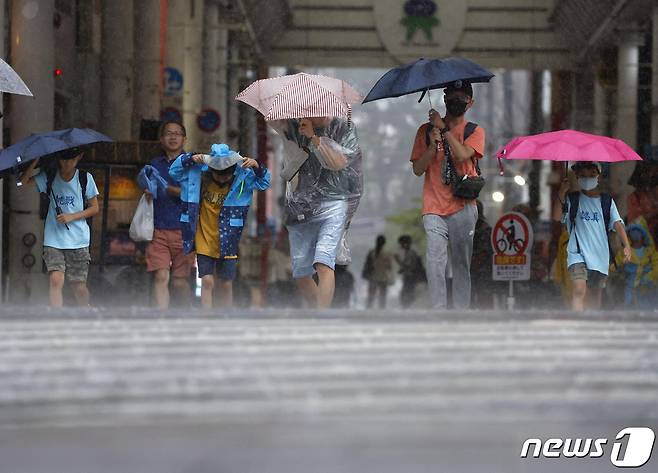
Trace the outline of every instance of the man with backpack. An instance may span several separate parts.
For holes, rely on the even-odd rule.
[[[52,307],[63,307],[63,286],[66,279],[71,285],[78,306],[87,306],[89,302],[89,294],[86,282],[90,260],[90,228],[86,220],[99,213],[97,197],[99,193],[91,174],[76,168],[83,155],[79,151],[72,159],[64,156],[57,160],[57,167],[45,167],[36,176],[31,176],[39,160],[33,160],[21,180],[23,184],[34,183],[37,187],[47,205],[43,206],[47,211],[45,217],[43,258],[49,275],[49,302]]]
[[[607,232],[615,231],[623,246],[624,264],[631,260],[631,249],[624,225],[613,199],[609,194],[601,193],[598,187],[598,181],[601,171],[599,163],[579,162],[571,166],[578,180],[580,192],[571,192],[569,180],[565,178],[559,191],[559,197],[563,207],[563,222],[567,227],[569,238],[567,249],[567,264],[570,277],[573,283],[572,298],[572,310],[582,311],[586,308],[591,309],[600,309],[603,289],[605,288],[610,264],[615,259],[610,257],[611,251]]]
[[[427,251],[426,258],[428,282],[434,308],[445,309],[447,305],[446,269],[448,261],[448,247],[450,251],[453,273],[453,299],[455,308],[464,309],[469,307],[471,296],[470,267],[475,226],[478,215],[474,196],[465,199],[462,193],[457,192],[459,185],[480,175],[477,162],[483,155],[485,147],[485,132],[483,128],[465,120],[464,115],[474,104],[472,84],[457,81],[445,89],[446,117],[442,118],[436,110],[429,110],[429,123],[423,124],[417,131],[410,159],[416,176],[425,176],[423,191],[423,223],[427,236]]]

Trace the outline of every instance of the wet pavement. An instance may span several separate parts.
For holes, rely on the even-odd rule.
[[[623,427],[648,426],[658,432],[658,313],[593,314],[472,312],[468,313],[386,312],[246,312],[223,315],[177,311],[165,314],[143,309],[56,312],[47,309],[2,307],[0,317],[0,473],[132,472],[136,473],[277,472],[602,472],[615,470],[610,461],[611,443]],[[530,438],[607,438],[611,440],[602,459],[519,459],[523,440]],[[642,470],[657,471],[658,461],[655,457]]]

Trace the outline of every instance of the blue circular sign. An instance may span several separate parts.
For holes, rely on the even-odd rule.
[[[177,69],[170,67],[164,68],[164,95],[169,96],[176,96],[181,95],[183,88],[183,76],[181,72]]]
[[[197,124],[199,128],[203,131],[208,133],[216,131],[220,127],[221,121],[221,117],[218,111],[213,109],[205,109],[200,112],[197,118]]]
[[[182,115],[181,111],[176,108],[172,107],[167,107],[161,111],[161,121],[166,122],[171,122],[182,123]]]

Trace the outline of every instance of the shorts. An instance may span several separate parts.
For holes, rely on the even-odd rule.
[[[55,271],[65,273],[66,280],[70,282],[86,282],[88,274],[90,259],[90,253],[88,247],[77,249],[59,249],[47,246],[44,246],[43,253],[43,259],[49,273]]]
[[[146,254],[147,271],[150,272],[165,269],[171,270],[172,277],[177,278],[190,278],[191,270],[194,264],[194,253],[185,254],[183,250],[183,243],[181,230],[155,229],[152,241],[147,245]]]
[[[214,275],[216,271],[219,278],[223,280],[229,280],[231,281],[235,279],[237,274],[237,269],[238,259],[236,258],[228,259],[214,258],[204,255],[198,254],[197,258],[198,274],[200,279],[207,275]]]
[[[295,279],[310,277],[315,273],[315,264],[322,264],[334,270],[338,247],[345,228],[347,213],[347,202],[340,200],[323,202],[320,206],[320,212],[308,221],[288,226],[293,275]]]
[[[579,280],[587,280],[587,287],[593,289],[602,289],[606,287],[607,275],[594,270],[588,270],[585,263],[576,263],[568,267],[568,270],[572,281]]]

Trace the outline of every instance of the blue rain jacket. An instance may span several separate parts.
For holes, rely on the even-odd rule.
[[[242,168],[238,165],[234,173],[235,177],[219,215],[220,251],[220,258],[235,258],[238,253],[238,247],[249,208],[252,202],[252,196],[255,189],[263,191],[270,187],[271,172],[261,166],[255,170]],[[203,165],[193,162],[191,152],[178,157],[171,166],[169,170],[170,176],[180,183],[181,191],[180,198],[183,204],[183,211],[181,215],[181,224],[184,252],[189,253],[195,251],[194,245],[199,215],[200,196],[202,195],[202,175],[209,170],[208,165]]]
[[[147,189],[155,199],[160,195],[160,191],[166,192],[168,184],[166,180],[162,177],[157,169],[151,165],[145,165],[139,173],[137,178],[138,184],[141,189]]]

